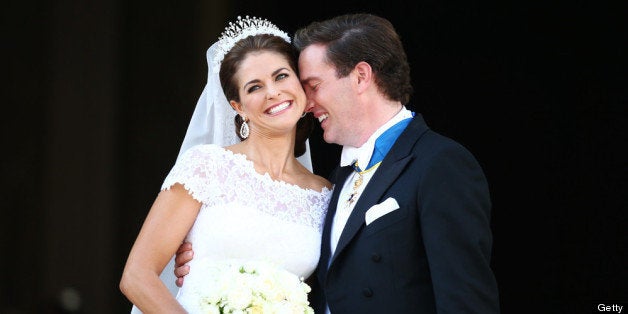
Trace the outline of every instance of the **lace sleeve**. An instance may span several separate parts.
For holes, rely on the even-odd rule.
[[[194,199],[200,202],[205,203],[214,196],[219,191],[215,186],[216,180],[211,180],[220,174],[218,173],[216,156],[212,156],[212,151],[208,145],[197,145],[187,150],[177,161],[165,179],[160,189],[165,191],[177,183],[182,184]]]

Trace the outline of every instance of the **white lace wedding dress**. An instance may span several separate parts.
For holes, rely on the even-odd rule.
[[[331,192],[327,187],[320,191],[306,189],[285,182],[274,180],[267,174],[262,175],[256,172],[252,162],[245,155],[237,154],[213,144],[193,146],[184,154],[172,169],[162,185],[162,189],[167,189],[177,182],[183,184],[193,197],[203,203],[199,214],[186,239],[193,244],[194,257],[190,264],[190,272],[185,278],[184,284],[177,294],[177,298],[190,314],[200,310],[198,297],[192,291],[192,286],[199,284],[195,279],[202,278],[203,269],[194,265],[208,261],[240,260],[253,261],[257,260],[275,263],[300,277],[306,278],[312,274],[319,260],[322,226]]]

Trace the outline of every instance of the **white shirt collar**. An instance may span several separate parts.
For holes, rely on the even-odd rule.
[[[412,117],[412,112],[404,107],[398,113],[387,122],[376,130],[362,146],[357,148],[352,146],[346,145],[343,146],[341,155],[340,166],[342,167],[350,165],[356,160],[358,161],[358,165],[363,168],[367,166],[371,158],[374,148],[375,142],[379,136],[391,127],[400,121]]]

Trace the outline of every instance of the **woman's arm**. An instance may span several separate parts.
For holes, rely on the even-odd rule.
[[[159,275],[174,254],[194,223],[202,204],[194,199],[181,184],[175,184],[169,189],[161,191],[152,206],[127,259],[120,283],[120,289],[128,299],[145,313],[187,313],[181,306],[160,279]]]

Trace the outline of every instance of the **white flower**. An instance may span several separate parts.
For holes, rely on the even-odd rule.
[[[311,291],[310,287],[295,275],[272,264],[258,261],[252,262],[225,261],[221,262],[211,261],[199,262],[195,267],[198,272],[203,274],[203,279],[194,283],[194,291],[202,297],[198,298],[202,304],[202,308],[208,313],[255,314],[264,314],[268,313],[281,314],[313,314],[312,310],[307,299],[307,294]]]

